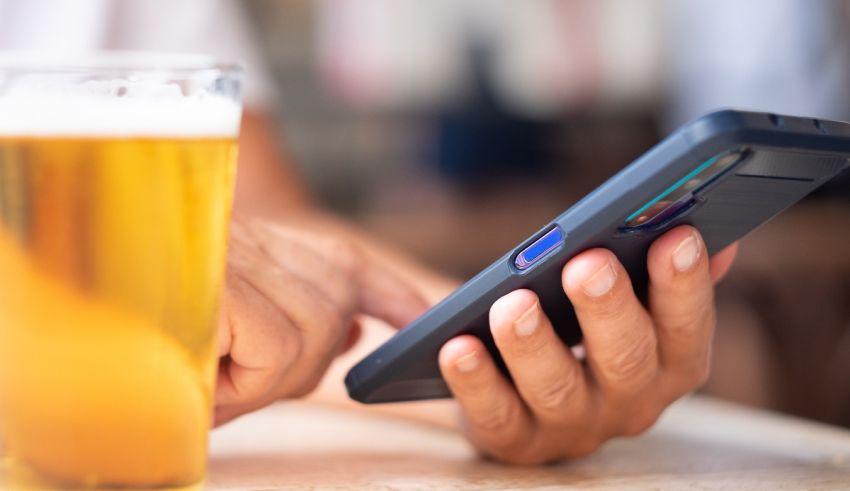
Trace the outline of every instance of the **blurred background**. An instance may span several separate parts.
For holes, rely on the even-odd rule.
[[[850,120],[850,1],[798,0],[530,0],[352,0],[296,1],[256,0],[245,4],[273,79],[282,134],[290,152],[321,203],[434,266],[463,279],[475,273],[686,121],[721,106]],[[845,177],[745,239],[737,266],[718,290],[719,318],[712,377],[704,391],[736,401],[850,426],[850,177]]]
[[[275,140],[306,181],[317,203],[447,273],[466,279],[656,143],[679,124],[720,106],[826,118],[850,120],[850,2],[843,0],[451,0],[180,0],[33,0],[0,0],[0,47],[78,50],[100,48],[200,51],[243,61],[248,70],[246,105],[276,121]],[[712,377],[704,390],[721,397],[850,427],[850,177],[846,175],[745,239],[736,268],[718,289],[719,321]]]

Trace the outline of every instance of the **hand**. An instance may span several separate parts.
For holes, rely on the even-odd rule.
[[[734,244],[709,260],[702,239],[693,227],[681,226],[661,236],[651,247],[647,256],[650,281],[648,305],[644,307],[636,297],[624,268],[610,251],[596,248],[579,254],[567,263],[562,274],[563,289],[574,307],[584,335],[585,362],[580,361],[557,336],[533,292],[518,289],[495,302],[490,311],[490,327],[497,346],[514,380],[515,386],[502,376],[480,340],[467,334],[447,342],[439,354],[441,370],[462,409],[469,439],[485,454],[508,463],[531,464],[584,456],[612,437],[635,435],[650,427],[669,404],[704,383],[709,372],[710,347],[715,321],[713,283],[727,273],[737,251]]]
[[[219,333],[221,355],[215,399],[215,424],[219,425],[282,398],[302,396],[314,389],[332,360],[355,341],[359,331],[354,321],[356,314],[372,315],[398,327],[406,325],[428,306],[417,291],[360,250],[356,243],[333,230],[311,230],[304,227],[288,227],[266,221],[234,219],[232,223],[225,291]]]

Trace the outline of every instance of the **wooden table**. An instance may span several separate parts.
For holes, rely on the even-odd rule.
[[[672,406],[654,429],[639,438],[614,440],[588,459],[553,466],[513,467],[480,460],[460,435],[450,430],[392,417],[330,407],[313,402],[279,404],[247,416],[213,433],[209,490],[350,489],[452,490],[457,489],[694,489],[705,490],[728,489],[767,490],[800,489],[850,489],[850,431],[747,408],[703,397],[691,397]]]

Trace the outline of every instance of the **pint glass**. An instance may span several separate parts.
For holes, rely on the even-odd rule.
[[[37,60],[23,55],[0,57],[0,469],[1,489],[200,489],[203,485],[217,360],[216,329],[235,171],[236,141],[240,117],[238,69],[195,56],[112,54],[81,60]]]

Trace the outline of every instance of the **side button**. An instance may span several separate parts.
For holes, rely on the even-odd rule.
[[[563,242],[564,237],[560,228],[556,226],[546,233],[530,245],[521,251],[515,258],[514,263],[517,269],[522,270],[527,269],[551,252],[558,248]]]

